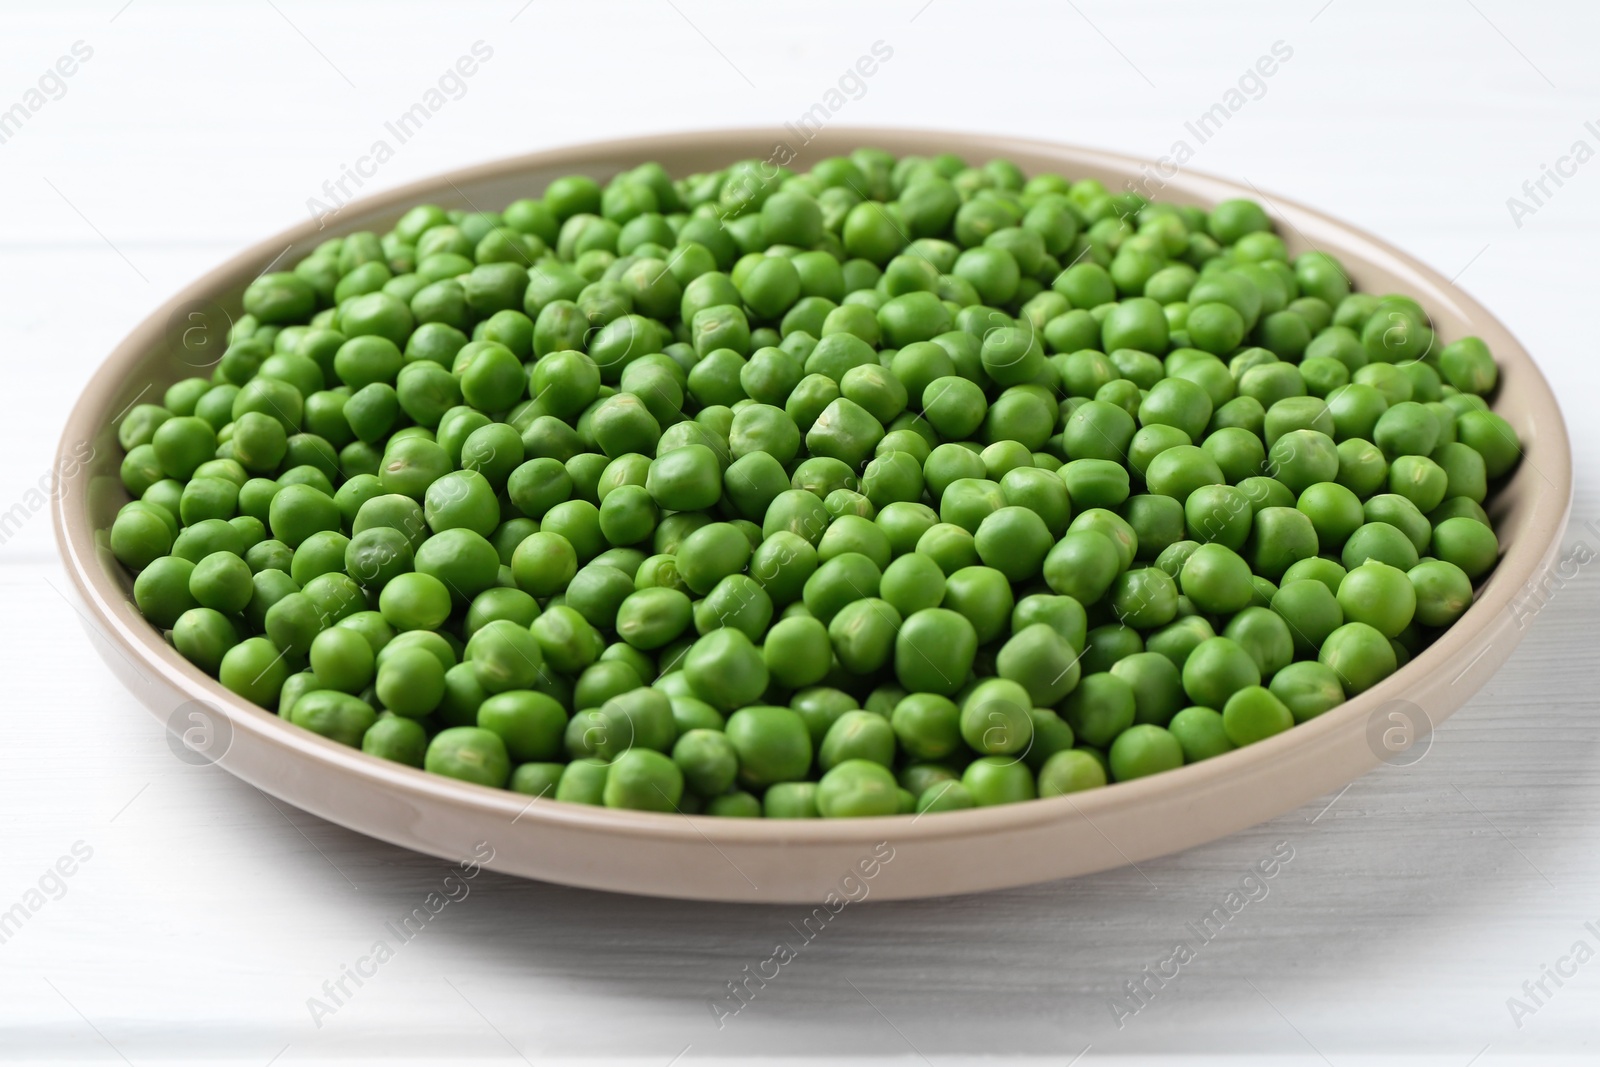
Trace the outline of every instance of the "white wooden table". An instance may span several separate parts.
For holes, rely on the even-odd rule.
[[[446,864],[374,842],[275,803],[222,772],[174,760],[161,729],[105,670],[66,600],[40,496],[65,410],[108,349],[167,294],[241,247],[294,221],[478,40],[493,52],[416,134],[362,180],[368,190],[498,155],[615,134],[796,120],[881,40],[893,53],[831,121],[997,129],[1161,157],[1185,140],[1193,165],[1320,206],[1421,255],[1497,311],[1534,353],[1567,406],[1579,478],[1568,552],[1600,553],[1594,248],[1600,236],[1600,163],[1561,162],[1578,141],[1599,150],[1600,79],[1590,55],[1600,16],[1591,4],[1459,0],[1401,5],[1360,0],[1138,5],[824,0],[780,9],[691,0],[559,6],[543,0],[442,5],[245,0],[231,6],[101,0],[7,7],[0,14],[0,349],[3,353],[0,592],[7,689],[0,705],[0,912],[24,901],[32,916],[0,945],[0,1062],[309,1064],[352,1059],[432,1063],[606,1060],[662,1065],[719,1057],[942,1059],[1008,1053],[1059,1065],[1121,1055],[1128,1064],[1208,1055],[1216,1063],[1594,1063],[1600,1035],[1600,962],[1562,963],[1579,940],[1600,951],[1600,567],[1578,565],[1493,682],[1439,731],[1429,756],[1219,843],[1133,869],[985,897],[852,907],[720,1030],[708,1005],[783,938],[798,909],[670,903],[569,890],[486,874],[320,1021],[307,1006],[443,881]],[[1109,1006],[1276,846],[1294,853],[1278,875],[1135,1014]],[[1203,143],[1185,126],[1212,108],[1277,41],[1293,50]],[[1523,987],[1549,967],[1576,972],[1535,1004]],[[1546,163],[1567,173],[1534,193]]]

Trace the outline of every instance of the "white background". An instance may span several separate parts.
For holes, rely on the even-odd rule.
[[[1506,668],[1440,731],[1426,760],[1366,776],[1341,794],[1224,841],[1133,869],[1011,892],[942,901],[852,906],[723,1031],[705,1006],[744,965],[764,959],[801,909],[669,903],[558,888],[486,874],[319,1029],[305,1002],[444,879],[446,864],[376,843],[275,803],[220,771],[174,760],[158,724],[111,678],[67,603],[43,513],[0,546],[0,636],[8,684],[0,706],[0,910],[81,840],[94,854],[23,931],[0,946],[0,1061],[304,1063],[345,1059],[485,1064],[611,1058],[658,1065],[719,1057],[884,1057],[906,1062],[1013,1052],[1058,1065],[1194,1055],[1342,1065],[1390,1059],[1453,1065],[1593,1060],[1600,1040],[1600,961],[1592,961],[1518,1028],[1505,1002],[1600,922],[1600,675],[1595,659],[1600,583],[1591,564],[1551,600]],[[1565,546],[1600,551],[1596,385],[1595,247],[1600,236],[1600,163],[1589,163],[1517,226],[1505,201],[1580,138],[1600,149],[1600,75],[1591,56],[1600,18],[1592,4],[1498,0],[1024,4],[951,0],[761,5],[665,0],[634,4],[464,3],[32,3],[0,8],[0,110],[81,39],[94,55],[0,151],[0,512],[46,478],[64,413],[108,349],[167,295],[243,247],[288,225],[477,39],[493,48],[493,59],[368,184],[369,191],[499,155],[617,135],[725,125],[781,124],[807,110],[878,39],[894,54],[835,121],[1001,131],[1159,156],[1277,40],[1294,55],[1190,164],[1321,207],[1424,258],[1496,311],[1530,348],[1563,399],[1576,449],[1577,495]],[[1120,1030],[1106,1001],[1282,840],[1295,852],[1270,889]]]

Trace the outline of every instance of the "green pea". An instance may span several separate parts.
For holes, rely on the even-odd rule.
[[[1299,561],[1284,572],[1281,584],[1286,585],[1293,581],[1303,579],[1314,579],[1326,586],[1330,592],[1335,592],[1346,571],[1342,564],[1328,557],[1315,557],[1310,559]]]
[[[474,598],[468,610],[463,628],[464,633],[468,640],[492,621],[509,621],[525,628],[539,615],[539,605],[532,596],[517,588],[508,586],[498,586],[484,591]]]
[[[1269,689],[1291,712],[1296,723],[1304,722],[1342,703],[1345,697],[1340,677],[1330,667],[1314,660],[1303,660],[1286,666],[1272,677]]]
[[[1162,727],[1150,724],[1137,724],[1120,733],[1111,746],[1108,756],[1113,775],[1117,781],[1125,781],[1177,768],[1184,763],[1184,751],[1179,739]]]
[[[1034,330],[1015,327],[1001,327],[990,332],[983,339],[979,355],[985,372],[990,379],[1003,386],[1014,386],[1034,381],[1045,367],[1045,358],[1042,344]],[[979,250],[970,250],[964,257]],[[958,272],[961,265],[958,260]]]
[[[1236,396],[1231,400],[1226,401],[1215,409],[1211,423],[1208,429],[1212,432],[1225,428],[1236,428],[1246,430],[1259,438],[1264,432],[1265,408],[1254,396]]]
[[[805,580],[803,598],[806,609],[826,625],[846,604],[861,598],[875,596],[878,592],[882,572],[871,559],[860,553],[846,552],[832,558],[820,566]]]
[[[477,727],[463,726],[448,728],[437,733],[428,744],[424,765],[429,772],[497,788],[505,786],[510,774],[510,761],[503,742],[495,732]]]
[[[1066,420],[1062,430],[1062,442],[1068,456],[1073,459],[1094,459],[1121,462],[1137,428],[1132,415],[1127,411],[1105,400],[1094,399],[1077,407]]]
[[[415,566],[419,574],[437,579],[448,591],[453,603],[463,605],[497,581],[500,563],[498,553],[483,535],[467,528],[451,528],[435,534],[423,542],[416,551]],[[394,586],[392,581],[385,592]]]
[[[1389,468],[1389,487],[1392,493],[1400,495],[1411,501],[1421,511],[1431,511],[1444,500],[1449,484],[1448,476],[1442,467],[1429,458],[1415,455],[1405,455],[1397,457]]]
[[[1135,704],[1135,722],[1164,726],[1183,705],[1183,691],[1179,669],[1172,660],[1158,651],[1148,650],[1127,655],[1110,665],[1109,672],[1127,683],[1133,692]]]
[[[1234,692],[1228,699],[1222,713],[1224,731],[1231,742],[1240,747],[1257,742],[1294,726],[1295,721],[1288,707],[1268,689],[1257,685],[1244,687]]]
[[[1053,754],[1038,771],[1038,797],[1048,798],[1105,786],[1108,779],[1106,768],[1101,762],[1083,750],[1071,749]]]
[[[818,764],[825,772],[850,760],[865,760],[887,767],[893,766],[896,737],[887,718],[869,711],[851,710],[843,713],[829,728],[818,751]]]
[[[963,528],[947,523],[935,523],[924,531],[916,542],[915,552],[929,556],[947,576],[960,569],[978,563],[978,557],[973,535]]]
[[[677,552],[679,574],[690,589],[702,595],[709,592],[723,577],[743,570],[752,555],[750,543],[739,529],[728,523],[713,523],[697,530],[686,538]]]
[[[974,532],[978,553],[985,565],[996,569],[1011,582],[1023,582],[1039,576],[1046,557],[1052,548],[1052,536],[1043,519],[1033,509],[1017,506],[1004,506],[984,517]]]
[[[436,656],[423,648],[405,648],[390,652],[378,666],[376,681],[377,696],[387,709],[409,718],[421,718],[438,706],[445,692],[445,668]]]
[[[1285,580],[1271,600],[1271,608],[1287,623],[1295,652],[1301,656],[1314,655],[1328,635],[1345,621],[1344,612],[1334,594],[1324,582],[1312,578]]]
[[[972,566],[961,569],[947,576],[944,606],[964,616],[973,627],[979,644],[984,644],[999,635],[1008,621],[1015,603],[1014,596],[1009,583],[1000,571],[986,566]]]
[[[893,815],[899,811],[899,788],[891,772],[879,763],[864,759],[846,759],[826,772],[817,784],[815,798],[818,813],[825,818],[842,818]]]
[[[695,511],[710,507],[721,497],[721,470],[715,454],[704,445],[691,444],[660,455],[650,465],[646,488],[659,507],[671,511]]]
[[[762,653],[772,679],[782,685],[797,689],[821,682],[828,674],[832,659],[832,649],[827,628],[817,619],[807,616],[782,619],[767,632]]]
[[[853,467],[858,467],[870,455],[885,433],[882,423],[858,403],[841,396],[830,403],[812,424],[805,437],[806,448],[814,455],[837,459]]]
[[[575,610],[597,629],[614,630],[621,605],[634,591],[634,580],[624,571],[597,561],[580,569],[568,585],[564,597],[564,603]]]
[[[1334,480],[1339,472],[1339,456],[1333,439],[1326,434],[1315,430],[1303,429],[1286,432],[1271,445],[1268,454],[1268,462],[1273,477],[1297,494],[1316,483]]]
[[[564,604],[549,607],[529,626],[547,663],[559,671],[570,674],[581,671],[594,662],[604,646],[601,637],[581,614]]]
[[[1498,380],[1498,371],[1494,360],[1485,343],[1477,337],[1468,336],[1446,345],[1439,353],[1439,369],[1450,385],[1465,393],[1482,396],[1493,392]]]
[[[1082,603],[1095,603],[1105,594],[1120,571],[1121,565],[1117,548],[1112,539],[1097,531],[1085,529],[1067,532],[1049,552],[1043,564],[1043,576],[1050,588],[1060,594],[1071,596]]]
[[[1076,737],[1086,743],[1099,746],[1109,745],[1113,738],[1135,722],[1136,704],[1133,688],[1124,679],[1107,672],[1086,673],[1061,706],[1061,716],[1072,728]]]
[[[964,785],[957,781],[946,781],[930,786],[917,795],[915,810],[918,815],[945,811],[966,810],[976,806],[976,802]]]
[[[171,627],[184,612],[199,605],[193,593],[193,575],[198,566],[188,560],[175,555],[153,560],[134,581],[134,598],[139,610],[160,627]]]
[[[604,549],[606,544],[600,521],[599,508],[587,499],[573,499],[557,504],[546,513],[541,523],[540,533],[561,536],[573,550],[577,559],[583,562],[589,562]]]
[[[728,711],[751,703],[766,690],[770,676],[761,654],[741,630],[725,628],[712,631],[699,639],[685,658],[684,670],[696,691],[715,707]]]
[[[801,717],[790,709],[757,705],[742,708],[729,717],[724,733],[739,755],[739,780],[751,788],[764,787],[778,782],[795,781],[804,778],[812,760],[812,740]]]
[[[1246,548],[1252,568],[1257,575],[1271,579],[1279,577],[1294,563],[1317,555],[1319,539],[1311,519],[1295,508],[1271,506],[1259,509],[1255,514],[1250,541]]]
[[[1197,542],[1214,542],[1237,552],[1245,547],[1254,523],[1254,510],[1247,492],[1238,486],[1224,485],[1206,485],[1193,490],[1183,504],[1185,534]]]
[[[363,745],[365,736],[377,720],[377,714],[367,702],[355,696],[333,690],[317,690],[306,693],[295,700],[289,714],[290,720],[297,725],[330,739],[353,747]]]
[[[1164,378],[1153,386],[1140,403],[1138,417],[1141,424],[1146,426],[1156,424],[1172,426],[1184,431],[1190,439],[1200,439],[1212,416],[1212,403],[1210,397],[1200,386],[1181,378]]]
[[[363,635],[350,628],[335,626],[319,632],[310,645],[310,663],[320,683],[328,688],[351,694],[358,694],[374,681],[375,673],[375,653],[371,645]]]
[[[1364,691],[1396,670],[1398,665],[1392,646],[1382,633],[1367,623],[1352,620],[1335,629],[1324,641],[1317,660],[1335,672],[1342,684],[1346,694],[1351,695]]]
[[[1414,589],[1416,605],[1415,620],[1429,626],[1448,626],[1463,614],[1472,602],[1472,580],[1461,567],[1448,561],[1440,559],[1422,562],[1408,571],[1407,576]]]
[[[672,761],[676,764],[688,789],[701,796],[714,797],[727,792],[734,785],[739,765],[738,754],[731,741],[721,731],[706,729],[695,729],[685,733],[676,741],[671,754]]]
[[[840,555],[853,554],[865,556],[880,570],[888,565],[892,556],[892,550],[887,534],[867,517],[857,514],[840,513],[823,534],[816,547],[818,558],[824,563]],[[831,496],[847,490],[836,490]]]
[[[733,574],[722,579],[705,598],[694,605],[693,612],[696,629],[703,633],[722,626],[739,629],[754,641],[760,640],[767,634],[774,612],[773,602],[759,582],[745,574]]]
[[[1225,478],[1235,483],[1262,469],[1266,459],[1266,450],[1260,439],[1248,429],[1236,427],[1222,427],[1205,437],[1201,445],[1202,451],[1215,462]]]
[[[1431,536],[1430,522],[1422,511],[1413,501],[1399,494],[1377,494],[1367,499],[1363,507],[1365,517],[1369,523],[1383,522],[1402,532],[1420,554],[1428,547]]]
[[[493,733],[501,739],[510,758],[516,762],[551,760],[561,752],[563,735],[568,721],[566,710],[555,700],[546,694],[523,689],[503,691],[487,697],[478,707],[475,719],[477,726]]]
[[[1049,623],[1040,622],[1018,629],[996,656],[996,668],[1001,678],[1009,679],[1022,685],[1027,691],[1035,707],[1056,706],[1078,683],[1081,673],[1078,663],[1079,657],[1070,640]]]
[[[925,386],[921,398],[923,416],[944,440],[963,440],[976,431],[986,417],[988,405],[981,388],[966,378],[955,375],[948,375],[934,379]]]
[[[1295,506],[1311,521],[1319,546],[1326,549],[1338,548],[1364,521],[1360,498],[1346,486],[1331,481],[1318,483],[1308,487],[1301,493]]]
[[[421,724],[413,720],[393,715],[381,715],[367,729],[360,740],[360,748],[368,754],[418,768],[423,767],[428,741],[427,732]]]
[[[592,757],[586,757],[573,760],[567,764],[556,787],[554,798],[559,801],[601,806],[610,770],[610,761]]]
[[[1347,539],[1341,554],[1341,562],[1348,571],[1370,560],[1375,560],[1406,570],[1416,565],[1419,556],[1413,540],[1390,522],[1372,521],[1362,525]]]
[[[816,802],[817,782],[784,782],[775,784],[766,790],[762,802],[762,812],[765,818],[772,819],[821,818]]]
[[[266,637],[251,637],[240,642],[227,650],[222,657],[218,670],[218,679],[224,687],[238,695],[269,709],[276,707],[279,694],[290,673],[282,654]]]
[[[1404,401],[1387,408],[1377,420],[1372,430],[1371,439],[1390,456],[1417,455],[1425,456],[1432,452],[1439,441],[1439,425],[1432,413],[1421,404],[1414,401]]]
[[[231,552],[219,551],[207,555],[189,571],[188,590],[195,602],[202,606],[228,614],[241,612],[253,595],[252,573],[246,561]]]
[[[1480,454],[1469,446],[1456,442],[1448,442],[1441,445],[1431,458],[1445,473],[1446,479],[1445,499],[1464,497],[1480,504],[1487,497],[1487,478],[1486,467]]]
[[[1185,500],[1194,491],[1204,486],[1220,484],[1225,481],[1221,468],[1214,459],[1201,448],[1193,445],[1177,444],[1163,450],[1150,461],[1145,473],[1145,479],[1150,492]]]
[[[1191,343],[1205,351],[1223,356],[1234,351],[1244,338],[1246,330],[1244,317],[1233,307],[1219,301],[1211,301],[1192,306],[1185,324]]]
[[[819,565],[816,549],[803,537],[786,529],[779,529],[766,534],[761,546],[752,553],[748,572],[764,589],[775,606],[786,606],[800,599],[807,584]],[[811,494],[799,493],[801,497],[816,501]]]
[[[1406,572],[1378,561],[1368,561],[1350,570],[1340,583],[1337,599],[1346,620],[1369,625],[1388,637],[1397,636],[1412,620],[1416,607],[1415,590]]]
[[[828,623],[827,632],[839,662],[848,671],[855,674],[871,674],[888,663],[893,653],[902,619],[898,611],[886,601],[876,598],[863,598],[845,605]]]
[[[1235,615],[1224,629],[1222,636],[1233,641],[1245,650],[1255,662],[1263,678],[1268,678],[1291,662],[1295,653],[1295,642],[1289,625],[1276,611],[1254,604]],[[1275,592],[1272,600],[1278,599]]]
[[[1102,323],[1102,350],[1109,352],[1119,349],[1132,349],[1147,353],[1160,354],[1167,350],[1169,339],[1168,326],[1160,305],[1148,298],[1136,297],[1122,301],[1113,307]]]
[[[1185,692],[1198,705],[1216,708],[1226,705],[1228,698],[1238,690],[1260,684],[1261,668],[1247,650],[1228,637],[1212,637],[1201,642],[1187,658],[1182,669],[1182,679]]]
[[[1442,521],[1434,528],[1432,540],[1434,552],[1441,560],[1456,565],[1473,581],[1493,568],[1498,558],[1499,548],[1498,540],[1492,528],[1472,518],[1452,517]]]
[[[613,757],[634,744],[662,751],[669,747],[676,732],[669,699],[661,691],[642,688],[638,668],[618,658],[607,658],[569,671],[579,675],[566,703],[581,710],[566,725],[564,744],[568,754],[574,758],[585,756]],[[551,724],[551,733],[559,732],[559,724]],[[556,697],[566,697],[567,693],[557,692]]]
[[[519,765],[513,771],[507,787],[512,791],[536,798],[550,797],[554,798],[566,766],[558,762],[533,762]]]
[[[1146,567],[1126,571],[1117,577],[1110,591],[1110,607],[1115,616],[1126,625],[1141,629],[1154,629],[1172,621],[1177,611],[1179,591],[1176,583],[1167,573],[1158,567]]]
[[[559,534],[541,531],[524,539],[514,551],[511,565],[512,575],[518,587],[536,597],[548,596],[564,589],[577,571],[577,556],[570,543]]]
[[[195,607],[183,612],[174,623],[172,632],[173,644],[185,658],[213,676],[217,674],[227,653],[240,642],[237,629],[227,616],[211,608]]]
[[[543,663],[542,653],[536,640],[525,624],[505,619],[489,621],[473,635],[465,648],[466,659],[472,663],[476,679],[485,692],[492,694],[531,687],[537,678]]]
[[[946,582],[944,573],[932,556],[913,551],[897,558],[884,570],[880,583],[880,593],[904,618],[924,609],[938,607],[943,600]]]
[[[1222,544],[1203,544],[1194,551],[1183,565],[1179,579],[1183,594],[1203,610],[1219,614],[1231,614],[1247,606],[1252,598],[1250,566],[1236,553]]]
[[[625,598],[617,610],[616,625],[618,636],[633,647],[650,650],[662,647],[675,639],[687,629],[692,617],[692,606],[688,596],[678,589],[657,587],[638,590]]]
[[[1168,725],[1168,731],[1179,742],[1184,762],[1191,763],[1220,755],[1237,747],[1227,735],[1222,714],[1211,708],[1192,705],[1177,712]]]
[[[980,756],[968,765],[962,776],[961,785],[970,795],[976,806],[983,807],[1034,799],[1038,794],[1033,774],[1026,764],[1007,756]]]
[[[315,306],[316,294],[310,284],[297,274],[286,272],[275,272],[259,276],[247,287],[243,299],[245,310],[263,323],[292,322],[309,315]]]
[[[959,751],[963,743],[961,731],[961,713],[956,704],[945,696],[932,693],[912,693],[903,698],[896,706],[890,718],[890,725],[902,749],[917,759],[941,759]]]

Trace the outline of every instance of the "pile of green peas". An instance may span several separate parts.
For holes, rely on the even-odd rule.
[[[143,613],[187,659],[232,691],[323,737],[456,779],[562,801],[655,811],[798,819],[936,812],[1049,797],[1161,772],[1259,741],[1319,715],[1392,673],[1465,611],[1500,550],[1483,504],[1521,456],[1515,431],[1488,407],[1499,372],[1481,339],[1439,340],[1414,299],[1357,293],[1332,255],[1289,252],[1255,201],[1177,207],[993,160],[975,167],[952,155],[898,158],[866,147],[798,173],[752,160],[676,180],[650,162],[603,183],[573,175],[496,213],[413,207],[386,233],[352,232],[249,284],[219,363],[127,412],[118,426],[127,502],[105,535]]]

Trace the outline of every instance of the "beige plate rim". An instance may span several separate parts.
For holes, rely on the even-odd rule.
[[[1518,500],[1522,528],[1470,609],[1447,634],[1392,677],[1316,719],[1263,742],[1175,771],[1074,796],[918,818],[779,822],[618,811],[563,804],[532,804],[517,794],[450,780],[363,754],[305,731],[237,697],[185,661],[130,609],[124,588],[103,564],[88,518],[88,477],[64,473],[51,509],[57,540],[71,583],[88,610],[85,619],[140,671],[219,710],[234,730],[234,746],[244,737],[320,773],[361,778],[422,801],[492,818],[510,818],[586,830],[615,840],[644,838],[729,846],[748,843],[871,844],[892,833],[897,844],[962,839],[1042,826],[1079,816],[1091,821],[1179,797],[1200,799],[1224,781],[1251,775],[1289,754],[1315,748],[1444,667],[1463,662],[1468,649],[1505,636],[1504,618],[1519,590],[1552,562],[1572,498],[1570,448],[1558,403],[1532,359],[1488,311],[1439,273],[1409,255],[1313,209],[1222,178],[1187,171],[1168,178],[1160,196],[1199,204],[1231,196],[1254,196],[1266,204],[1292,245],[1307,247],[1314,238],[1336,239],[1427,294],[1431,312],[1443,304],[1482,333],[1497,334],[1496,352],[1508,381],[1515,379],[1537,434],[1529,441],[1520,479],[1542,478],[1548,484]],[[582,144],[475,165],[345,204],[326,231],[310,220],[254,245],[177,292],[122,341],[94,374],[63,428],[56,470],[71,471],[73,449],[101,437],[128,375],[163,343],[163,327],[178,310],[234,292],[287,249],[387,217],[420,200],[464,201],[460,186],[527,173],[610,166],[693,150],[728,160],[762,155],[760,146],[775,143],[770,129],[721,129]],[[816,139],[817,151],[838,151],[855,144],[880,145],[898,153],[950,149],[975,157],[1010,154],[1047,156],[1070,173],[1151,174],[1150,163],[1133,157],[1034,140],[935,129],[827,128]],[[1293,805],[1262,804],[1260,820]],[[1465,699],[1465,694],[1431,718],[1436,721]],[[285,783],[281,795],[293,802],[294,790]]]

